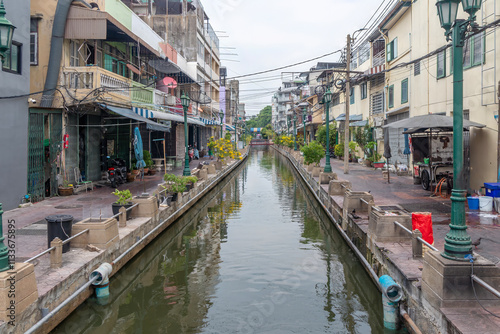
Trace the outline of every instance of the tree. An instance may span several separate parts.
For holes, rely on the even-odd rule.
[[[371,127],[369,123],[368,123],[363,127],[358,127],[353,131],[354,139],[357,143],[366,156],[370,156],[371,152],[367,145],[370,141],[372,137],[372,133]]]
[[[326,148],[326,126],[320,126],[317,131],[316,134],[316,139],[322,146]],[[331,122],[329,128],[329,133],[330,141],[329,143],[332,148],[335,145],[336,141],[337,131],[337,126],[335,121]]]
[[[246,121],[246,124],[248,129],[253,128],[264,128],[269,124],[271,124],[272,116],[272,107],[270,106],[266,106],[266,107],[262,109],[256,117],[250,120]]]
[[[263,128],[262,133],[262,134],[265,139],[269,139],[273,138],[274,134],[274,131],[271,124],[268,124]]]

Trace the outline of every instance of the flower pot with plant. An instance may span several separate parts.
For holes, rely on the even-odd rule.
[[[194,185],[198,180],[199,179],[195,176],[186,176],[188,177],[183,177],[183,178],[185,181],[187,191],[188,191],[194,187]]]
[[[319,142],[315,141],[311,141],[308,145],[306,145],[301,148],[301,152],[303,153],[304,159],[304,163],[309,166],[309,165],[314,164],[318,167],[321,160],[325,155],[325,151],[323,147]]]
[[[68,196],[73,195],[73,190],[74,192],[73,186],[72,184],[68,184],[70,183],[66,180],[64,180],[62,186],[61,184],[58,188],[58,192],[60,196]]]
[[[146,150],[143,150],[143,159],[145,163],[144,173],[147,175],[154,164],[153,160],[152,160],[150,152]]]
[[[130,191],[131,190],[126,189],[121,191],[117,189],[115,189],[115,190],[112,194],[116,195],[118,197],[117,198],[116,202],[112,203],[112,207],[113,215],[114,215],[118,214],[121,207],[125,207],[127,209],[133,205],[133,204],[130,200],[132,199],[132,195]],[[127,216],[127,220],[130,219],[131,210],[128,210],[126,216]]]

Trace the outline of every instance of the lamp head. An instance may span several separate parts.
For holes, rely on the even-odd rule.
[[[482,0],[462,0],[462,2],[463,10],[469,14],[470,18],[472,18],[474,17],[476,12],[481,8]]]
[[[324,96],[324,102],[329,104],[332,100],[332,97],[333,95],[329,88],[325,93]]]
[[[15,28],[9,20],[5,18],[6,11],[2,0],[0,3],[0,53],[3,59],[5,53],[11,48],[12,42],[13,33]]]
[[[458,10],[459,2],[462,0],[439,0],[436,2],[437,10],[441,26],[446,31],[444,35],[448,35],[449,31],[450,31],[452,26],[456,19]]]
[[[190,104],[190,100],[189,96],[188,96],[184,93],[181,97],[181,103],[182,107],[187,108],[188,108]]]

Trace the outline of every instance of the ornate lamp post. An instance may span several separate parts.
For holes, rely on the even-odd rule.
[[[187,115],[187,111],[189,107],[190,103],[190,99],[187,95],[183,94],[181,97],[181,104],[183,108],[184,114],[184,121],[185,143],[185,165],[183,171],[183,176],[190,176],[191,174],[189,166],[188,144],[188,134]]]
[[[220,118],[221,122],[221,133],[220,138],[223,138],[223,131],[224,123],[223,125],[224,112],[221,110],[219,113]]]
[[[12,40],[13,34],[15,28],[9,20],[5,18],[6,11],[4,5],[3,0],[2,0],[0,4],[0,53],[1,61],[3,62],[6,54],[10,49],[12,44]]]
[[[304,106],[303,111],[303,125],[304,141],[304,147],[306,144],[306,109]]]
[[[326,117],[326,161],[324,171],[326,173],[331,173],[332,171],[330,163],[330,151],[329,146],[330,148],[329,137],[329,109],[330,103],[332,100],[332,93],[329,88],[325,93],[323,97],[323,101],[325,105]]]
[[[453,53],[453,187],[451,199],[452,203],[450,230],[445,238],[444,252],[440,255],[448,259],[466,261],[464,257],[472,253],[471,237],[466,233],[465,208],[466,192],[463,177],[464,166],[463,155],[463,48],[465,39],[467,35],[468,28],[476,26],[475,19],[475,13],[481,8],[481,0],[438,0],[436,4],[441,26],[445,31],[445,35],[447,39],[452,41]],[[468,20],[456,19],[459,5],[462,1],[463,10],[469,14]]]
[[[297,130],[296,125],[297,117],[295,113],[294,112],[293,121],[293,126],[294,142],[294,151],[297,151]]]

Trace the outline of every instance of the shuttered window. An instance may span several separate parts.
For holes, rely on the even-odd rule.
[[[401,104],[407,103],[408,101],[408,79],[404,79],[401,83]]]

